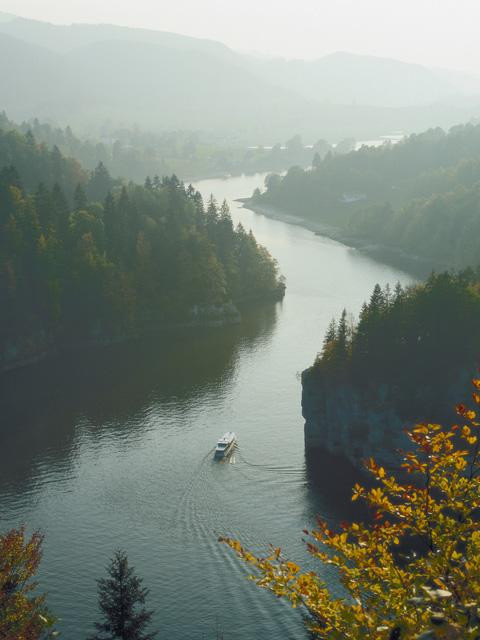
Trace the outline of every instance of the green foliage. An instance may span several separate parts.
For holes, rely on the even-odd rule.
[[[36,532],[27,540],[24,528],[10,530],[0,536],[0,637],[4,640],[45,640],[58,634],[52,629],[55,621],[45,605],[46,596],[38,594],[37,585],[34,579],[41,560],[43,536]]]
[[[0,360],[15,360],[19,352],[23,358],[88,341],[105,341],[152,330],[168,323],[190,321],[193,307],[280,297],[283,293],[283,285],[278,278],[276,265],[266,250],[241,227],[234,229],[226,202],[221,208],[212,200],[205,211],[200,194],[191,187],[186,188],[176,177],[148,180],[146,188],[135,184],[123,185],[113,182],[104,166],[99,166],[89,179],[70,186],[70,197],[66,195],[53,174],[32,192],[24,187],[18,171],[10,164],[0,171]],[[16,161],[18,151],[25,165],[24,148],[30,148],[30,166],[35,169],[48,151],[14,133],[11,160]],[[58,161],[61,168],[68,164],[60,154]],[[110,187],[103,202],[97,199]],[[95,201],[88,200],[89,192]]]
[[[382,386],[389,390],[388,403],[402,414],[410,417],[426,411],[437,412],[452,384],[456,383],[463,368],[473,367],[472,353],[479,353],[480,341],[476,328],[480,320],[480,275],[471,269],[457,274],[445,273],[431,276],[425,283],[403,289],[398,283],[393,292],[388,285],[384,288],[376,285],[368,304],[364,304],[355,327],[350,330],[344,328],[344,314],[339,324],[330,326],[325,337],[323,348],[314,365],[304,375],[327,380],[333,384],[347,382],[366,393],[377,390]]]
[[[455,126],[446,134],[440,129],[433,129],[419,135],[412,135],[399,144],[379,147],[363,147],[358,151],[340,155],[327,154],[323,160],[316,158],[312,170],[304,170],[293,166],[282,179],[268,180],[266,193],[255,199],[259,202],[272,205],[309,219],[333,226],[346,235],[371,240],[420,257],[430,264],[451,268],[463,268],[480,262],[480,125]]]
[[[142,586],[142,580],[134,574],[134,568],[129,565],[127,555],[118,549],[107,568],[108,578],[102,578],[97,581],[98,587],[99,608],[103,616],[103,621],[95,624],[98,633],[92,636],[88,640],[152,640],[158,633],[147,631],[153,612],[145,609],[144,605],[149,591]]]
[[[303,146],[298,135],[285,145],[278,144],[270,148],[259,147],[247,148],[232,141],[197,132],[179,131],[156,133],[134,129],[112,129],[102,128],[101,142],[94,137],[80,138],[73,133],[69,126],[64,129],[39,122],[37,118],[19,125],[8,119],[5,113],[0,113],[0,129],[25,134],[29,133],[48,149],[58,148],[65,155],[76,159],[81,165],[94,172],[89,192],[90,199],[102,201],[106,195],[109,177],[104,174],[103,169],[107,169],[110,174],[142,182],[145,176],[159,173],[165,175],[175,173],[188,178],[214,176],[227,173],[235,174],[274,171],[282,171],[292,164],[310,166],[315,151]],[[322,158],[330,148],[324,140],[316,144],[317,155]]]

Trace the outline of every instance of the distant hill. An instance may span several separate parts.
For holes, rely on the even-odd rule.
[[[261,136],[275,137],[283,131],[293,131],[302,114],[310,123],[314,120],[316,105],[283,89],[264,84],[262,80],[240,66],[233,65],[221,57],[199,50],[194,52],[141,42],[102,41],[76,48],[64,54],[55,53],[43,47],[0,33],[0,106],[17,120],[37,116],[43,119],[53,119],[82,128],[98,125],[105,121],[128,124],[137,123],[152,129],[197,129],[210,130],[256,140]]]
[[[113,40],[125,42],[141,42],[159,45],[178,50],[201,50],[205,52],[234,57],[237,55],[225,45],[215,41],[191,37],[168,32],[124,27],[106,24],[87,24],[55,25],[50,23],[18,17],[14,15],[0,12],[0,32],[49,49],[58,53],[65,53],[79,47],[91,45],[97,42]]]
[[[278,58],[263,60],[251,59],[251,69],[261,74],[277,85],[297,92],[305,98],[341,104],[354,104],[397,108],[424,105],[446,101],[457,103],[467,95],[480,94],[480,78],[454,71],[439,69],[431,69],[420,65],[410,64],[391,59],[337,52],[314,61],[288,60]]]
[[[480,99],[475,98],[476,80],[469,77],[388,60],[339,53],[313,62],[273,60],[261,60],[235,52],[221,43],[169,33],[107,25],[81,25],[61,26],[0,14],[0,108],[19,121],[36,116],[75,126],[79,130],[97,130],[105,122],[129,126],[135,124],[158,131],[176,129],[209,131],[243,144],[272,144],[299,132],[308,143],[322,137],[333,141],[349,136],[366,139],[396,130],[416,131],[435,125],[445,127],[480,115]]]

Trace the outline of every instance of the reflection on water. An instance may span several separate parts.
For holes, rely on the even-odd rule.
[[[234,221],[241,220],[276,257],[289,284],[285,301],[246,312],[241,325],[213,330],[171,331],[156,340],[73,354],[67,358],[12,373],[1,380],[0,393],[2,421],[0,439],[0,528],[26,523],[31,528],[40,528],[47,534],[40,583],[48,590],[51,609],[62,618],[60,629],[68,640],[82,640],[90,634],[97,612],[95,583],[116,546],[124,548],[150,591],[149,605],[156,610],[155,625],[169,640],[214,638],[217,623],[227,640],[305,638],[300,615],[246,581],[247,571],[225,547],[217,543],[218,534],[236,536],[258,553],[267,550],[270,542],[283,547],[287,555],[307,566],[312,566],[301,539],[303,528],[312,526],[317,512],[330,519],[342,518],[349,507],[351,471],[337,460],[305,458],[298,372],[311,363],[329,320],[346,306],[356,312],[376,282],[407,281],[409,277],[372,261],[343,246],[296,227],[268,219],[241,208],[233,199],[250,194],[263,180],[262,175],[198,183],[205,198],[212,192],[230,201]],[[213,448],[219,436],[230,429],[238,435],[238,446],[227,464],[213,460]],[[335,586],[335,578],[325,569],[324,578]]]
[[[29,482],[36,462],[48,456],[50,465],[72,462],[78,438],[75,430],[78,423],[88,426],[93,438],[123,438],[130,442],[141,437],[141,430],[148,427],[148,413],[152,405],[174,403],[183,413],[194,403],[206,401],[202,396],[212,396],[220,402],[235,374],[235,365],[240,347],[243,354],[256,349],[259,344],[266,344],[275,327],[277,307],[270,304],[254,312],[246,311],[241,328],[236,325],[221,329],[169,330],[156,339],[76,352],[65,357],[16,371],[2,378],[0,389],[0,405],[2,409],[2,446],[0,452],[0,490],[11,483],[15,491]],[[24,395],[28,389],[28,402]]]

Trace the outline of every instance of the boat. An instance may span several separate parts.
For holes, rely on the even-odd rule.
[[[226,432],[218,442],[215,449],[214,457],[219,459],[224,458],[231,454],[234,448],[236,441],[236,437],[235,433],[231,432]]]

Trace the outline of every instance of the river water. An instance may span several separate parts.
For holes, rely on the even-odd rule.
[[[312,567],[302,541],[302,529],[313,524],[317,512],[333,520],[339,517],[351,478],[349,467],[327,457],[305,462],[299,372],[313,361],[331,317],[339,315],[344,307],[356,313],[376,282],[409,282],[409,276],[376,262],[336,242],[321,238],[302,228],[275,221],[241,208],[234,198],[247,196],[263,183],[264,175],[201,181],[195,185],[206,198],[211,194],[229,200],[234,221],[241,221],[276,257],[288,283],[284,302],[249,311],[239,326],[220,329],[172,331],[161,340],[92,351],[11,373],[1,380],[0,475],[0,530],[26,523],[29,530],[39,528],[46,534],[40,581],[52,610],[60,618],[59,629],[67,640],[85,640],[97,618],[95,578],[103,576],[105,566],[115,547],[123,548],[150,591],[148,604],[156,611],[154,622],[160,638],[201,640],[216,637],[219,629],[227,640],[305,638],[300,614],[250,583],[247,571],[227,548],[216,542],[218,534],[233,535],[258,552],[266,549],[269,542],[282,546],[289,557]],[[226,430],[235,430],[240,441],[229,463],[213,462],[211,452],[217,438]],[[322,573],[335,589],[334,576]]]

